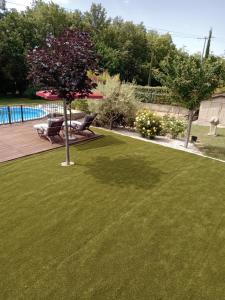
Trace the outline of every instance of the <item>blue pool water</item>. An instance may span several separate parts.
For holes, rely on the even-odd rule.
[[[39,108],[25,107],[23,106],[21,111],[21,106],[11,106],[10,108],[10,112],[9,114],[8,107],[0,107],[0,124],[5,124],[9,123],[10,115],[11,117],[11,122],[13,123],[22,121],[22,115],[24,121],[28,120],[37,119],[46,116],[48,113],[44,110]]]

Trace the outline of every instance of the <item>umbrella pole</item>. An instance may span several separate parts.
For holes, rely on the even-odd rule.
[[[67,108],[66,99],[63,99],[64,116],[64,121],[65,139],[66,155],[66,161],[61,163],[62,166],[67,166],[74,165],[74,162],[71,162],[70,159],[69,142],[68,125],[67,112]]]

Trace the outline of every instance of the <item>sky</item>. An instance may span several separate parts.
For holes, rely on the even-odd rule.
[[[223,25],[225,6],[225,0],[219,0],[210,1],[204,0],[95,0],[53,0],[53,2],[57,3],[67,9],[71,10],[78,9],[82,11],[86,11],[90,9],[92,2],[101,3],[107,11],[109,17],[114,17],[119,16],[128,21],[132,21],[136,24],[142,22],[149,30],[154,29],[162,34],[168,32],[172,35],[173,41],[178,48],[183,48],[190,53],[198,52],[202,52],[204,44],[204,37],[207,37],[211,26],[213,30],[213,38],[211,44],[211,51],[217,55],[225,55],[225,26]],[[28,0],[9,0],[7,3],[7,8],[15,8],[19,10],[23,10],[27,4],[28,7],[32,1]]]

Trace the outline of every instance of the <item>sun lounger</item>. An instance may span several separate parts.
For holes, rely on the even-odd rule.
[[[51,143],[53,143],[56,136],[60,137],[61,140],[63,138],[60,136],[60,132],[62,128],[63,120],[64,119],[50,119],[49,118],[48,123],[37,124],[33,126],[37,131],[37,132],[40,137],[44,137],[48,139]]]

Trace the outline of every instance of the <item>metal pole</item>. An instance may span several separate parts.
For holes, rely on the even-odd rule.
[[[66,155],[66,161],[61,163],[62,166],[67,166],[74,165],[74,163],[70,161],[70,157],[69,144],[68,125],[67,112],[67,106],[66,99],[63,99],[64,116],[64,123],[65,139]]]
[[[20,106],[21,112],[21,121],[24,122],[23,113],[23,105]]]
[[[8,106],[7,108],[8,114],[8,116],[9,124],[13,123],[11,121],[11,113],[10,106]]]
[[[202,63],[203,61],[204,55],[206,43],[207,37],[204,37],[204,42],[202,54],[201,59]]]
[[[72,134],[71,125],[71,120],[72,116],[71,113],[71,101],[70,103],[70,108],[69,106],[70,116],[70,138],[72,138]]]

